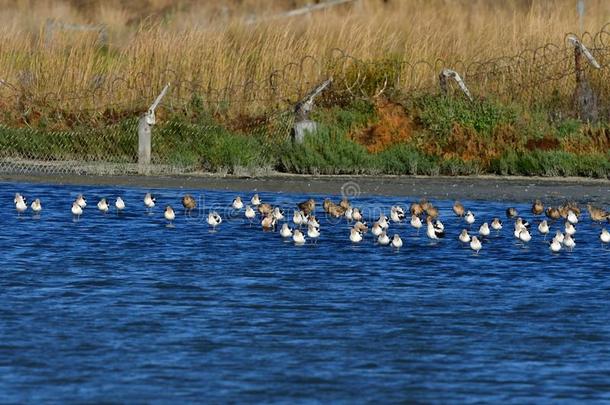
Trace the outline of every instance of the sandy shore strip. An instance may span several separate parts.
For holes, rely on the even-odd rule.
[[[249,178],[211,175],[166,177],[158,176],[89,176],[67,175],[0,175],[0,182],[38,183],[66,185],[93,185],[138,187],[147,189],[162,188],[223,190],[245,192],[277,192],[313,194],[344,195],[351,197],[372,195],[401,196],[415,198],[506,201],[525,202],[538,198],[549,202],[569,200],[602,204],[610,204],[610,180],[575,178],[504,177],[496,176],[459,177],[367,176],[310,176],[281,174],[265,177]]]

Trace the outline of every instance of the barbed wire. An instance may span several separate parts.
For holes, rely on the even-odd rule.
[[[506,55],[484,60],[451,60],[417,61],[394,59],[371,61],[359,59],[340,49],[332,49],[324,56],[306,56],[271,71],[263,79],[237,83],[228,82],[227,86],[215,88],[203,77],[187,77],[172,69],[153,72],[142,72],[129,76],[95,76],[87,85],[59,91],[44,91],[44,83],[31,72],[21,71],[14,80],[0,82],[0,107],[6,113],[0,119],[0,127],[6,147],[0,154],[0,170],[24,172],[34,170],[63,173],[83,170],[96,172],[137,171],[137,118],[143,113],[165,83],[171,83],[171,89],[163,102],[160,114],[190,116],[207,115],[221,119],[234,131],[248,133],[259,131],[269,143],[287,138],[294,121],[293,110],[295,104],[316,85],[329,77],[333,78],[332,89],[323,98],[328,105],[341,100],[369,100],[398,91],[403,98],[440,93],[439,73],[447,67],[459,73],[475,98],[491,97],[531,105],[552,98],[559,109],[571,108],[577,70],[574,47],[568,40],[568,33],[563,41],[526,49],[514,55]],[[600,107],[607,115],[610,110],[610,22],[597,33],[585,33],[579,38],[588,48],[600,65],[600,69],[586,69],[587,78],[600,100]],[[153,161],[162,173],[172,173],[190,170],[201,162],[174,162],[169,151],[153,154]],[[196,135],[201,131],[220,131],[213,119],[206,121],[196,118],[197,129],[186,128]],[[89,144],[87,133],[94,133],[98,128],[98,141],[104,136],[103,148]],[[25,131],[15,132],[11,127],[25,127]],[[97,167],[95,162],[104,162],[104,170]],[[61,142],[53,142],[53,137],[61,138]],[[46,149],[35,145],[46,145]]]

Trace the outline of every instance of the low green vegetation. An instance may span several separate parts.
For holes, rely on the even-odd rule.
[[[294,144],[290,137],[292,115],[287,113],[269,117],[230,116],[208,113],[201,107],[168,115],[159,120],[153,135],[153,163],[183,168],[187,171],[227,172],[236,174],[253,173],[260,169],[303,174],[477,175],[482,174],[537,176],[579,176],[601,178],[610,178],[610,127],[606,121],[589,126],[568,115],[561,120],[543,109],[530,110],[519,105],[487,99],[471,102],[462,98],[427,94],[408,98],[358,100],[332,104],[327,100],[319,105],[313,117],[318,123],[318,131],[308,135],[303,144]],[[0,126],[0,148],[2,157],[22,160],[137,163],[137,118],[123,118],[95,127],[77,126],[64,130],[51,130],[47,123],[19,128]]]

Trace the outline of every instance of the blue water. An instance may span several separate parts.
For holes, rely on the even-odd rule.
[[[406,245],[398,252],[375,245],[369,235],[361,245],[350,245],[346,223],[331,223],[320,214],[322,236],[317,243],[298,247],[239,218],[228,219],[213,233],[197,211],[187,218],[179,208],[174,228],[167,228],[161,209],[168,202],[178,209],[181,195],[187,191],[198,197],[206,213],[211,207],[228,216],[226,207],[237,193],[194,190],[155,190],[159,204],[151,216],[144,212],[141,189],[0,184],[0,206],[4,211],[0,235],[0,403],[122,402],[129,403],[222,402],[413,402],[462,403],[485,402],[554,402],[580,400],[610,400],[610,250],[601,250],[598,235],[601,228],[585,216],[577,228],[575,251],[552,254],[536,230],[527,248],[516,245],[508,222],[502,232],[489,238],[478,256],[460,245],[456,237],[463,226],[451,212],[451,201],[437,201],[449,236],[435,245],[406,225],[392,226],[389,233],[400,233]],[[44,212],[37,220],[30,213],[19,219],[11,206],[15,190],[43,200]],[[356,198],[353,202],[371,214],[396,202],[405,206],[417,196]],[[478,217],[475,227],[495,216],[504,217],[505,203],[463,201]],[[122,195],[128,205],[125,213],[103,215],[94,207],[99,197]],[[306,196],[262,193],[263,200],[289,208]],[[80,191],[86,194],[89,204],[78,223],[70,215],[71,202]],[[529,206],[515,204],[525,214]]]

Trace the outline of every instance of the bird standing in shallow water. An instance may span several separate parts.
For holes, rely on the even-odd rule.
[[[506,214],[507,218],[512,219],[517,217],[518,216],[518,212],[517,209],[513,207],[509,207],[508,209],[507,207]]]
[[[543,235],[545,239],[550,230],[548,224],[546,220],[542,220],[544,221],[541,221],[538,227],[539,232]]]
[[[156,201],[155,197],[150,193],[146,193],[144,200],[143,200],[148,212],[150,213],[150,211],[154,208]]]
[[[563,241],[563,245],[571,251],[574,249],[576,243],[575,242],[573,238],[569,233],[567,236],[566,234]]]
[[[486,222],[482,224],[479,229],[479,235],[483,237],[486,237],[490,235],[490,230],[489,226],[487,222]]]
[[[26,198],[19,194],[18,193],[15,197],[15,207],[19,217],[23,212],[27,211],[27,204],[25,199]]]
[[[475,221],[475,217],[473,213],[471,211],[467,211],[467,212],[464,217],[465,220],[468,225],[472,225]]]
[[[432,218],[428,217],[427,216],[426,222],[427,220],[427,230],[426,232],[428,237],[433,240],[438,240],[439,238],[443,238],[445,235],[444,231],[435,225]]]
[[[293,233],[287,223],[284,223],[281,228],[280,231],[280,233],[281,237],[286,239],[292,237]]]
[[[574,225],[572,223],[568,222],[566,222],[565,225],[565,234],[569,235],[573,235],[576,233],[576,229]]]
[[[531,212],[535,215],[540,215],[544,213],[544,206],[542,202],[538,199],[537,199],[533,202]]]
[[[79,194],[76,199],[75,201],[79,206],[80,208],[84,210],[87,205],[87,203],[85,197],[81,194]]]
[[[42,207],[40,199],[36,198],[31,204],[31,208],[33,212],[35,215],[39,215],[42,210]]]
[[[551,251],[555,253],[559,252],[562,248],[562,244],[561,243],[557,238],[553,238],[552,242],[550,243],[550,247]]]
[[[418,216],[414,215],[412,215],[410,223],[412,227],[413,227],[417,230],[417,234],[419,234],[419,230],[421,229],[423,225],[421,220]]]
[[[115,202],[115,206],[118,214],[126,208],[124,207],[126,207],[123,199],[120,196],[116,198]]]
[[[207,222],[213,229],[213,231],[215,231],[217,226],[221,224],[222,223],[222,219],[218,213],[214,211],[208,214]]]
[[[293,240],[296,246],[297,245],[304,245],[306,241],[306,240],[303,234],[300,230],[296,229],[293,234]]]
[[[399,249],[403,246],[403,242],[399,235],[398,234],[394,234],[394,235],[391,242],[392,247],[396,248],[394,249]]]
[[[377,241],[379,245],[385,246],[389,244],[390,244],[390,240],[385,231],[383,231],[378,237]]]
[[[471,240],[471,238],[466,229],[463,229],[458,238],[462,243],[469,243]]]
[[[498,218],[494,218],[492,221],[491,225],[492,229],[499,233],[499,232],[502,228],[503,225],[501,220]]]
[[[175,213],[173,209],[170,205],[168,205],[165,207],[164,214],[164,218],[169,222],[169,226],[172,226],[172,224],[175,219]]]
[[[244,205],[240,196],[238,196],[233,200],[232,204],[232,208],[236,210],[241,210],[244,206]]]
[[[71,208],[71,212],[76,219],[78,221],[83,212],[83,210],[81,206],[79,205],[77,201],[74,201]]]
[[[257,206],[261,204],[261,201],[259,195],[257,194],[259,193],[255,194],[254,195],[251,199],[251,203],[253,206]]]
[[[475,236],[473,236],[470,242],[470,248],[475,251],[475,254],[478,254],[482,247],[482,245],[478,238]]]
[[[361,242],[363,238],[361,233],[356,229],[355,228],[351,228],[350,231],[350,241],[353,243],[357,243]]]
[[[196,208],[197,204],[195,198],[189,194],[187,194],[182,197],[181,201],[184,208],[186,214],[189,215],[191,214],[192,210]]]
[[[244,213],[245,217],[249,220],[250,223],[250,225],[256,216],[256,212],[248,205],[247,205]]]
[[[465,208],[462,203],[461,203],[458,201],[456,201],[453,206],[453,211],[457,217],[463,217],[465,213]]]
[[[301,211],[307,216],[311,213],[315,211],[315,200],[311,198],[307,200],[298,204],[297,205],[300,211]]]
[[[318,237],[319,239],[320,233],[319,229],[312,224],[308,224],[308,228],[307,233],[308,237],[314,240],[314,243],[318,243],[317,242]]]
[[[102,198],[98,203],[97,206],[100,211],[105,214],[108,212],[109,208],[108,202],[107,202],[106,198]]]

